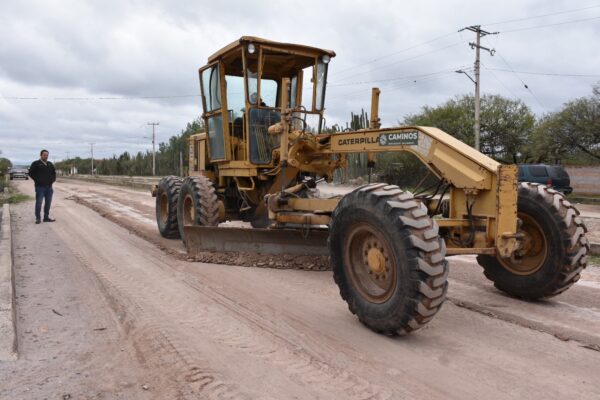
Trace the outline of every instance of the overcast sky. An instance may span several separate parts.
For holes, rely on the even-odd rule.
[[[473,92],[474,83],[454,70],[472,68],[475,54],[468,44],[476,34],[458,29],[479,23],[486,31],[501,33],[483,38],[481,45],[497,50],[494,56],[482,51],[482,92],[523,100],[537,115],[558,110],[564,102],[591,94],[592,85],[600,81],[600,1],[523,0],[471,1],[446,0],[432,1],[310,1],[112,1],[31,1],[4,0],[0,1],[0,155],[18,164],[29,163],[38,157],[40,148],[49,149],[51,160],[90,156],[90,142],[97,158],[150,149],[151,122],[157,122],[157,142],[166,141],[202,113],[197,71],[213,52],[246,34],[278,41],[294,42],[335,50],[337,55],[330,63],[326,108],[327,125],[348,121],[350,112],[369,108],[371,86],[379,86],[382,91],[380,103],[383,127],[395,125],[403,116],[419,111],[424,105],[435,106],[455,96]],[[139,97],[169,97],[160,99],[145,99]]]

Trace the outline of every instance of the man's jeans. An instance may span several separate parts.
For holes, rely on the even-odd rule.
[[[41,219],[40,215],[41,211],[42,202],[44,199],[44,219],[49,218],[49,213],[53,194],[53,190],[52,186],[36,186],[35,189],[36,194],[35,213],[36,221]]]

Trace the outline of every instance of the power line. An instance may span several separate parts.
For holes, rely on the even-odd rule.
[[[515,98],[520,100],[520,97],[516,95],[513,91],[500,80],[492,70],[483,64],[482,64],[485,69],[489,71],[493,78],[497,81]]]
[[[393,78],[376,80],[366,81],[362,81],[343,83],[328,83],[328,88],[331,87],[349,86],[354,85],[359,85],[375,83],[388,82],[407,79],[420,78],[432,75],[440,74],[441,73],[450,72],[458,68],[466,67],[464,66],[459,66],[449,69],[447,69],[425,74],[411,75],[402,76]]]
[[[426,77],[422,79],[413,80],[412,82],[405,82],[398,85],[393,85],[387,89],[386,89],[385,93],[388,93],[397,90],[413,86],[419,84],[443,78],[454,74],[454,71],[450,71],[439,75]],[[340,94],[332,97],[328,100],[333,100],[341,98],[345,98],[364,93],[371,90],[371,88],[363,88],[356,91]],[[386,86],[382,86],[385,88]]]
[[[464,41],[460,41],[441,48],[435,49],[431,51],[424,53],[411,57],[400,60],[381,66],[368,70],[358,73],[351,75],[341,79],[342,81],[361,75],[375,71],[391,67],[404,62],[411,61],[418,58],[428,55],[454,47],[459,45],[465,43]]]
[[[337,72],[338,76],[348,71],[381,61],[382,60],[407,51],[439,40],[451,36],[457,32],[452,32],[434,38],[432,39],[404,49],[378,57],[358,65],[349,67]],[[483,25],[487,26],[503,24],[541,18],[551,16],[576,12],[600,7],[600,5],[593,5],[595,6],[590,6],[544,14],[530,17],[507,20],[484,24]],[[592,18],[589,18],[552,24],[509,30],[505,32],[512,32],[521,30],[536,29],[546,27],[590,20],[600,18],[600,17],[596,17]],[[355,76],[357,74],[341,79],[343,80]],[[400,62],[412,60],[413,58],[399,61]],[[366,72],[370,72],[374,70],[364,71]],[[422,55],[430,54],[428,52]]]
[[[338,74],[342,74],[350,70],[368,65],[407,51],[420,47],[425,45],[442,39],[452,35],[456,34],[456,32],[449,32],[449,33],[439,36],[429,40],[388,54],[378,57],[366,62],[361,63],[361,64],[349,67],[336,72]]]
[[[194,95],[180,95],[158,96],[143,96],[121,97],[47,97],[35,96],[30,97],[8,96],[0,96],[0,99],[9,100],[32,100],[69,101],[82,101],[105,100],[134,100],[157,99],[170,99],[181,98],[200,97],[199,93]]]
[[[551,16],[569,13],[586,10],[594,8],[599,8],[600,5],[591,6],[580,8],[567,10],[551,13],[534,16],[507,20],[491,23],[482,24],[482,26],[488,26],[497,25],[528,20],[541,18]]]
[[[600,77],[600,74],[577,74],[557,73],[541,72],[519,71],[512,70],[508,69],[498,68],[494,68],[486,67],[486,69],[490,70],[515,73],[531,75],[551,76],[578,77],[583,77],[596,78]]]
[[[529,27],[515,29],[509,30],[503,30],[502,33],[507,33],[523,31],[530,30],[539,29],[548,27],[557,26],[574,23],[579,22],[583,22],[587,21],[600,19],[600,15],[599,16],[581,19],[567,21],[556,23],[541,25]]]
[[[533,92],[529,87],[520,77],[501,54],[498,54],[500,58],[507,66],[510,70],[515,76],[522,84],[525,89],[529,92],[543,109],[547,109],[546,108],[539,99]]]

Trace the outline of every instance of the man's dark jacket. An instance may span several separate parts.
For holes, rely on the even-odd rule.
[[[51,186],[56,179],[56,174],[54,166],[50,161],[47,161],[45,165],[41,160],[35,160],[31,165],[29,169],[29,175],[34,181],[36,186]]]

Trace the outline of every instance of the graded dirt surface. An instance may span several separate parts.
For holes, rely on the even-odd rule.
[[[154,200],[147,192],[74,181],[56,183],[52,213],[57,222],[34,225],[32,201],[11,207],[12,213],[17,300],[19,360],[0,363],[0,399],[476,399],[600,399],[600,267],[588,266],[579,282],[562,295],[544,302],[522,302],[499,293],[485,278],[472,257],[450,257],[450,285],[447,300],[442,309],[426,327],[406,337],[386,337],[369,331],[352,315],[340,297],[330,271],[301,270],[257,267],[187,261],[180,241],[161,239],[154,224]],[[34,189],[28,181],[17,185],[26,194]],[[277,261],[284,268],[288,266],[284,258]]]

